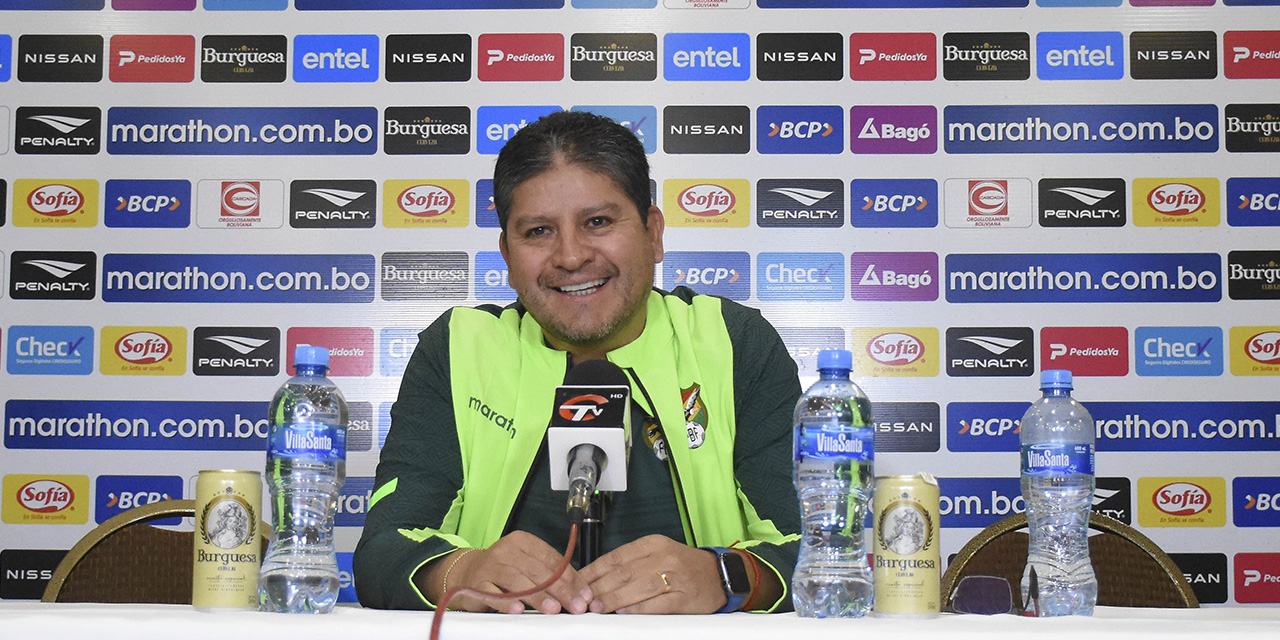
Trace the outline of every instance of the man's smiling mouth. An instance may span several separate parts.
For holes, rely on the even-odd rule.
[[[581,296],[588,295],[596,291],[608,281],[607,277],[578,284],[568,285],[553,288],[561,293],[572,296]]]

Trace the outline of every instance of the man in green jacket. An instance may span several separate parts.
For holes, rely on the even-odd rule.
[[[624,126],[585,112],[557,112],[523,128],[502,150],[495,166],[494,199],[502,229],[499,245],[519,301],[508,307],[452,308],[422,333],[403,378],[354,565],[356,589],[363,605],[384,608],[431,608],[457,586],[495,594],[529,590],[554,576],[567,540],[563,492],[551,492],[545,436],[555,389],[573,363],[606,358],[626,371],[632,386],[633,435],[626,491],[613,494],[603,538],[604,555],[584,567],[572,567],[546,589],[517,601],[459,595],[449,606],[472,611],[675,613],[789,610],[789,584],[798,546],[799,511],[791,484],[791,415],[800,391],[795,365],[774,329],[754,309],[681,287],[669,293],[653,289],[654,267],[663,259],[663,215],[651,201],[647,160],[641,143]]]

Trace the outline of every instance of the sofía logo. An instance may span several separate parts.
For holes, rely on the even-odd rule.
[[[680,207],[690,214],[701,216],[711,216],[722,215],[734,208],[735,202],[735,196],[729,190],[721,186],[712,184],[699,184],[687,188],[679,195]]]
[[[74,493],[69,486],[58,481],[49,479],[43,479],[30,482],[24,485],[18,490],[17,499],[22,506],[31,511],[41,513],[54,513],[66,508],[74,501]]]
[[[893,332],[879,335],[870,340],[867,346],[867,352],[870,357],[881,364],[898,366],[907,365],[917,361],[924,355],[924,345],[920,340],[909,334]]]
[[[1166,485],[1158,489],[1153,496],[1153,502],[1158,510],[1170,515],[1187,516],[1198,514],[1208,508],[1211,502],[1210,494],[1203,488],[1196,484],[1185,482],[1174,482]]]
[[[83,194],[73,187],[62,184],[50,184],[38,188],[32,191],[27,199],[28,206],[37,213],[42,215],[58,217],[69,215],[76,211],[83,205],[85,200]]]
[[[128,334],[119,339],[115,345],[116,354],[121,358],[131,363],[138,364],[153,364],[166,358],[173,352],[173,345],[168,339],[159,334],[146,331],[141,331]]]
[[[1262,364],[1280,364],[1280,332],[1274,331],[1267,331],[1256,334],[1246,341],[1245,352],[1253,360]]]
[[[453,209],[456,199],[450,191],[439,186],[430,184],[421,184],[409,188],[402,191],[398,199],[399,204],[402,210],[411,215],[418,217],[432,217],[441,215]]]
[[[1152,190],[1148,196],[1148,203],[1153,210],[1170,215],[1186,215],[1194,212],[1204,205],[1206,198],[1204,192],[1194,186],[1183,183],[1168,183],[1160,186]]]

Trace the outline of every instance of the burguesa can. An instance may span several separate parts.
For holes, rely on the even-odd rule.
[[[922,474],[878,477],[873,498],[874,530],[874,612],[880,616],[929,617],[939,613],[941,599],[939,533],[939,487],[933,475]]]
[[[199,472],[196,486],[192,600],[194,608],[205,610],[256,610],[258,606],[258,578],[261,562],[260,522],[262,485],[260,473],[256,471],[230,470],[204,470]]]

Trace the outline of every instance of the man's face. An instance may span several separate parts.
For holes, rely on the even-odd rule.
[[[643,330],[647,297],[653,285],[654,265],[662,260],[663,217],[658,207],[651,207],[646,228],[635,205],[610,178],[575,165],[557,162],[551,169],[520,184],[512,191],[512,207],[499,246],[509,268],[509,282],[527,309],[542,326],[549,342],[558,349],[601,354],[635,340]]]

